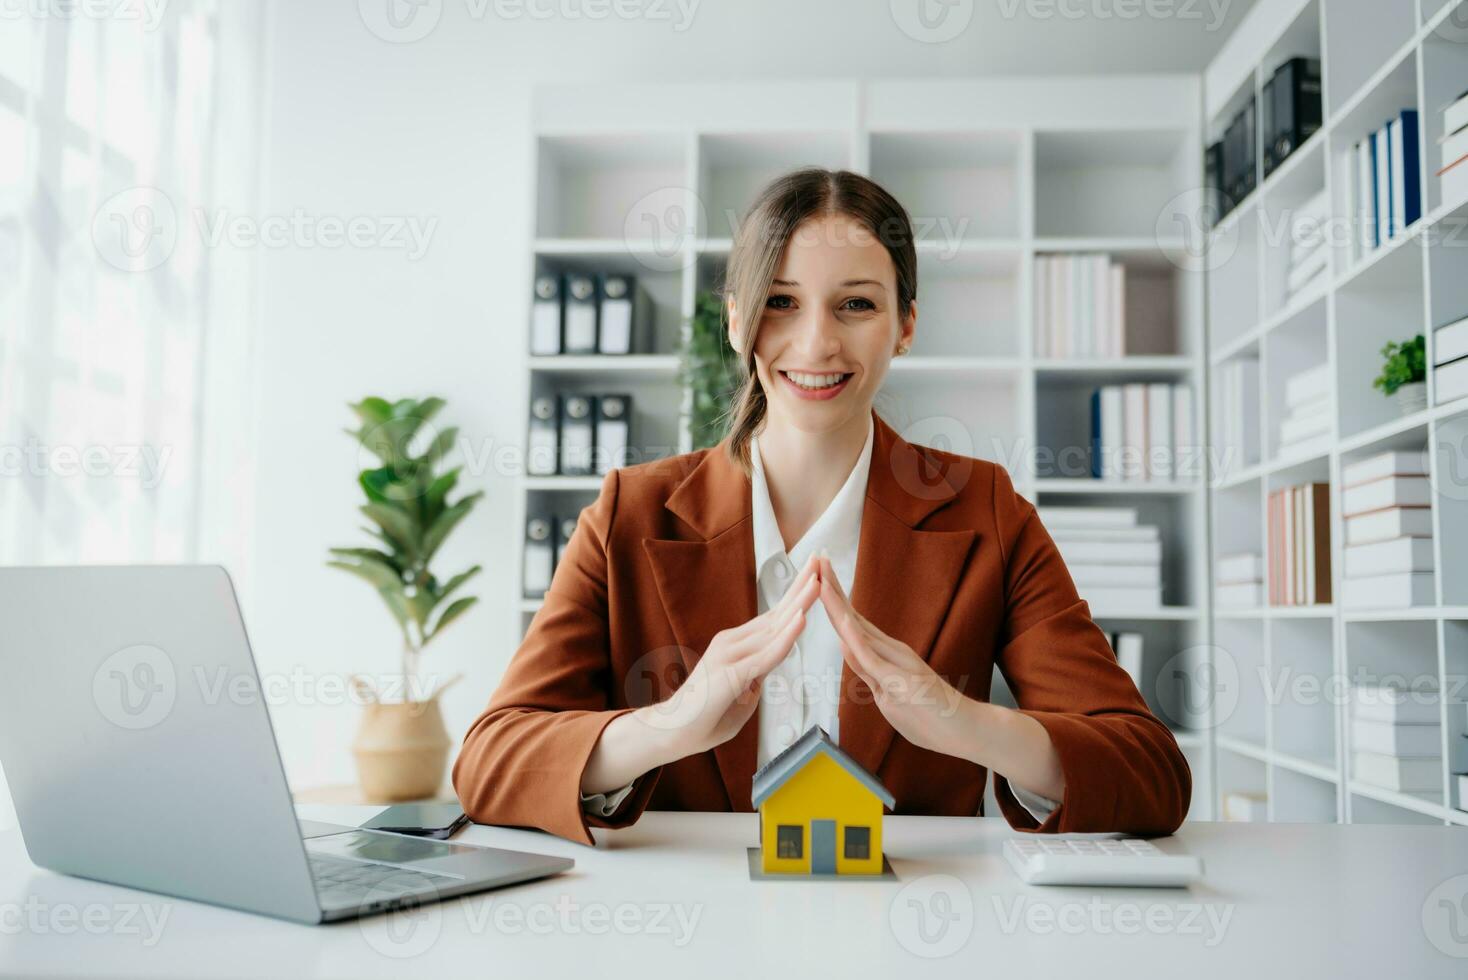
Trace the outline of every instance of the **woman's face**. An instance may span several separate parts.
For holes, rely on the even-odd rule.
[[[899,311],[895,267],[887,249],[861,223],[842,213],[811,218],[798,227],[788,243],[774,277],[754,340],[756,372],[767,397],[769,423],[790,425],[810,433],[833,431],[866,419],[898,346],[911,344],[917,310]],[[737,344],[742,316],[731,318]]]

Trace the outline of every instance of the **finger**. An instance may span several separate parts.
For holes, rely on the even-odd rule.
[[[842,603],[829,582],[823,582],[823,598],[828,612],[828,616],[836,630],[843,647],[848,647],[869,672],[878,669],[882,666],[882,661],[871,648],[870,639],[861,629],[855,618],[854,611],[846,604]]]
[[[749,672],[749,676],[763,678],[787,657],[804,628],[806,622],[804,610],[797,610],[785,627],[764,647],[742,662],[741,666]]]
[[[770,611],[777,614],[792,604],[796,595],[810,580],[818,580],[819,570],[818,556],[813,554],[807,561],[800,572],[782,597]]]

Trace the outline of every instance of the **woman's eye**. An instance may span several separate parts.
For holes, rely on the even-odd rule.
[[[793,308],[793,298],[787,295],[778,295],[770,295],[767,300],[767,308],[778,310],[788,310]]]
[[[863,312],[876,310],[874,303],[868,299],[861,297],[852,297],[843,304],[843,308]]]

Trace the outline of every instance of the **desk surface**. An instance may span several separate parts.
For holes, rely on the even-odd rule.
[[[649,813],[629,831],[598,832],[595,850],[529,831],[471,826],[457,840],[572,856],[577,867],[556,878],[403,913],[320,927],[302,926],[51,874],[29,864],[17,831],[0,834],[0,973],[7,975],[439,977],[626,975],[665,977],[900,976],[915,967],[933,975],[1025,977],[1186,976],[1190,979],[1276,976],[1462,978],[1468,965],[1468,828],[1439,826],[1190,824],[1158,845],[1203,856],[1207,881],[1189,890],[1043,888],[1024,885],[1010,873],[999,847],[1013,833],[999,820],[889,816],[884,833],[899,882],[750,882],[744,849],[755,842],[755,821],[750,815]],[[302,818],[359,824],[375,807],[300,806]]]

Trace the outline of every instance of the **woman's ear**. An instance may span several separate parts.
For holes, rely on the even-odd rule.
[[[736,310],[733,295],[726,299],[726,317],[728,325],[728,335],[731,348],[737,353],[742,353],[741,346],[740,325]]]
[[[917,303],[914,299],[910,304],[906,317],[902,317],[899,323],[899,331],[897,339],[896,350],[897,354],[904,354],[911,348],[915,335],[915,328],[917,317]]]

